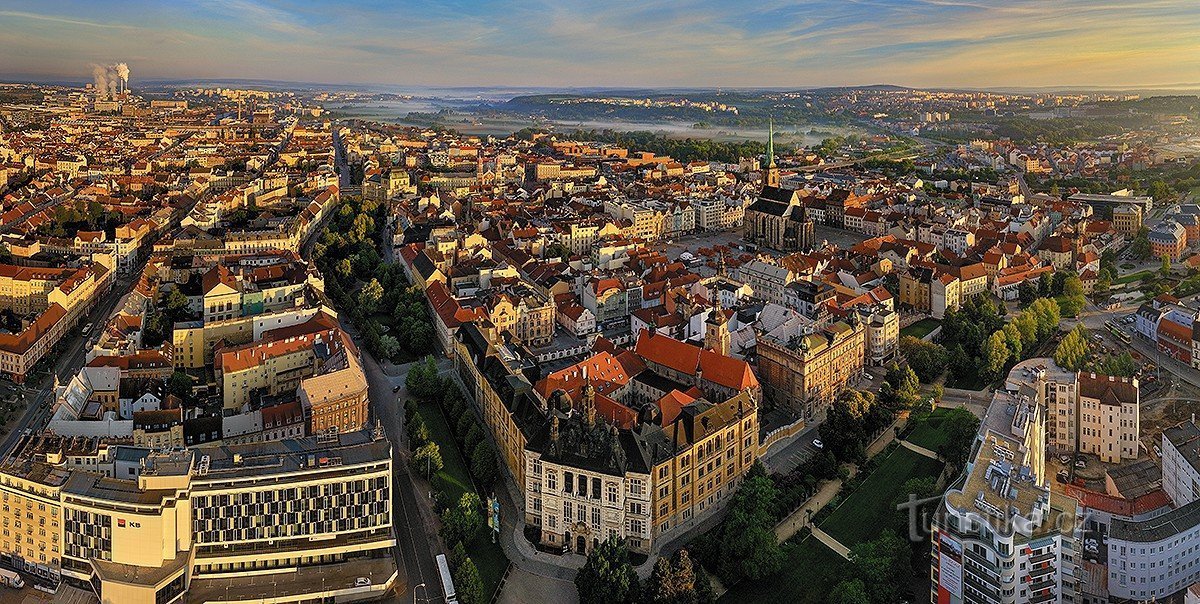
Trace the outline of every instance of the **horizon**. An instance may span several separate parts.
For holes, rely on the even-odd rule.
[[[92,64],[129,63],[133,81],[244,80],[327,86],[463,88],[626,89],[764,89],[863,88],[881,85],[934,90],[1091,89],[1200,89],[1200,5],[1172,0],[1161,0],[1130,6],[1112,0],[1045,5],[1031,1],[992,6],[967,0],[725,3],[695,0],[683,6],[670,2],[618,2],[595,6],[580,2],[446,0],[409,6],[380,2],[318,2],[311,0],[198,0],[164,5],[143,0],[131,3],[67,1],[49,9],[29,0],[17,0],[0,13],[0,52],[6,56],[6,79],[20,76],[35,81],[87,82]]]

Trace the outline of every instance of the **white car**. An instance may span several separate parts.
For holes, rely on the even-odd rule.
[[[372,583],[370,577],[357,577],[354,582],[355,587],[363,587],[370,586]]]
[[[813,439],[812,444],[815,448],[819,449],[823,449],[824,446],[822,441],[819,439]]]

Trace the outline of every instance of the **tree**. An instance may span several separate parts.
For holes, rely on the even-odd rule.
[[[751,472],[735,492],[729,506],[729,512],[720,529],[720,550],[718,564],[718,573],[726,583],[735,583],[743,579],[757,579],[777,571],[783,563],[783,553],[777,541],[773,530],[775,522],[774,510],[778,492],[772,480],[760,472]]]
[[[819,425],[818,430],[825,447],[839,459],[851,461],[862,461],[865,457],[864,445],[867,436],[866,417],[873,402],[870,393],[849,389],[842,392],[829,407],[826,413],[826,420]]]
[[[418,448],[414,454],[411,463],[413,470],[423,476],[428,480],[443,468],[443,462],[440,453],[440,449],[436,443],[431,442],[427,442]]]
[[[828,602],[831,604],[873,604],[869,595],[865,584],[861,579],[855,578],[841,581],[829,594]]]
[[[358,297],[359,308],[362,316],[367,317],[375,313],[379,303],[383,297],[384,293],[382,286],[377,279],[373,278],[360,290]]]
[[[1044,298],[1053,295],[1053,275],[1050,273],[1042,273],[1038,281],[1038,290],[1039,296]]]
[[[644,598],[648,601],[657,604],[690,604],[696,601],[696,575],[690,558],[686,549],[680,550],[672,557],[660,557],[656,562],[645,588]]]
[[[1144,225],[1139,228],[1134,237],[1130,248],[1130,252],[1133,257],[1139,260],[1145,260],[1151,257],[1151,249],[1148,238],[1149,230],[1147,226]]]
[[[976,437],[979,425],[979,419],[967,409],[957,408],[949,411],[942,422],[942,431],[947,434],[947,439],[938,449],[938,454],[948,463],[955,467],[961,467],[967,460]]]
[[[714,604],[716,601],[716,595],[709,576],[702,564],[695,564],[693,567],[695,575],[694,588],[694,600],[695,604]]]
[[[640,600],[640,584],[635,570],[629,559],[629,555],[623,542],[614,536],[610,536],[590,552],[584,565],[577,573],[575,581],[581,604],[631,604]]]
[[[1013,322],[1008,322],[1001,330],[1005,340],[1006,345],[1010,353],[1010,357],[1013,362],[1017,362],[1022,358],[1023,344],[1022,337],[1020,331]]]
[[[418,411],[414,411],[411,418],[407,419],[405,424],[407,436],[408,436],[410,449],[416,451],[429,442],[430,436],[428,428],[423,418]],[[415,403],[410,401],[409,406],[415,407]]]
[[[1087,358],[1089,348],[1085,329],[1080,324],[1065,336],[1057,346],[1053,357],[1056,364],[1071,371],[1078,371],[1082,369]]]
[[[914,514],[919,514],[920,510],[911,508],[912,502],[927,501],[924,505],[928,507],[936,507],[937,501],[929,501],[939,494],[936,478],[932,477],[923,477],[919,478],[911,478],[905,481],[889,509],[896,510],[891,525],[898,534],[909,534],[911,539],[918,536],[909,533],[916,528],[911,522]],[[920,515],[914,517],[920,522]]]
[[[1061,294],[1067,297],[1077,297],[1082,298],[1084,295],[1084,287],[1080,278],[1076,275],[1070,275],[1064,280]]]
[[[918,339],[912,336],[903,336],[900,341],[899,347],[909,366],[917,376],[921,382],[928,383],[937,379],[944,372],[947,358],[945,349],[940,345]]]
[[[894,530],[886,529],[874,540],[856,545],[852,548],[850,557],[856,575],[863,583],[872,602],[884,603],[901,601],[901,586],[906,586],[912,573],[911,562],[911,549]]]
[[[493,485],[497,476],[497,465],[494,452],[489,444],[482,442],[475,447],[471,457],[471,473],[484,489],[488,489]]]
[[[473,492],[467,492],[462,495],[456,505],[450,507],[441,515],[442,525],[440,532],[444,543],[455,543],[459,542],[468,543],[479,531],[483,525],[483,518],[480,511],[482,504],[478,495]]]
[[[398,357],[401,349],[398,341],[393,335],[382,335],[379,340],[379,354],[384,358],[394,360]]]
[[[193,380],[187,373],[181,370],[177,370],[172,373],[167,382],[167,391],[185,401],[191,401]]]
[[[406,378],[406,387],[409,393],[423,400],[429,400],[437,395],[441,385],[438,376],[436,365],[433,360],[432,356],[427,356],[423,362],[414,363],[410,368]]]
[[[999,376],[1011,356],[1011,352],[1008,348],[1006,338],[1003,331],[996,331],[991,334],[986,342],[984,347],[983,364],[983,371],[988,378],[993,379]]]
[[[1019,305],[1022,307],[1026,307],[1038,298],[1038,288],[1032,281],[1027,279],[1019,284],[1018,291]]]
[[[188,298],[178,287],[170,289],[164,301],[167,313],[170,316],[176,318],[183,316],[188,305]]]
[[[469,557],[452,573],[457,599],[460,604],[485,604],[486,600],[484,593],[484,587],[475,563]]]
[[[1161,262],[1160,275],[1164,277],[1168,276],[1170,272],[1171,268],[1171,259],[1168,254],[1164,254],[1160,256]]]
[[[1139,367],[1138,363],[1134,360],[1129,351],[1125,351],[1116,356],[1109,356],[1099,363],[1098,370],[1105,375],[1123,377],[1133,377]]]
[[[1172,196],[1173,192],[1170,186],[1164,181],[1160,179],[1156,179],[1150,183],[1148,191],[1155,202],[1161,202]]]

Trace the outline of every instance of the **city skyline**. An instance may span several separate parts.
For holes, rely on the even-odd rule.
[[[877,2],[791,2],[731,3],[614,2],[595,7],[583,2],[443,2],[412,4],[237,0],[171,3],[65,2],[52,7],[19,0],[0,10],[0,50],[7,59],[1,77],[26,76],[86,80],[93,64],[127,61],[141,78],[246,78],[345,84],[382,84],[423,86],[792,87],[885,83],[911,86],[972,88],[1078,86],[1143,87],[1196,86],[1200,68],[1200,7],[1187,2],[1159,1],[1131,5],[1120,2],[1009,3],[998,7],[969,1]]]

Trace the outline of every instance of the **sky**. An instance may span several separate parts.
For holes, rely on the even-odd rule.
[[[89,79],[92,63],[128,62],[134,87],[138,79],[246,78],[342,84],[384,84],[404,86],[689,87],[790,87],[885,84],[928,87],[1153,86],[1200,82],[1200,0],[755,0],[329,0],[3,0],[0,4],[0,76]]]

